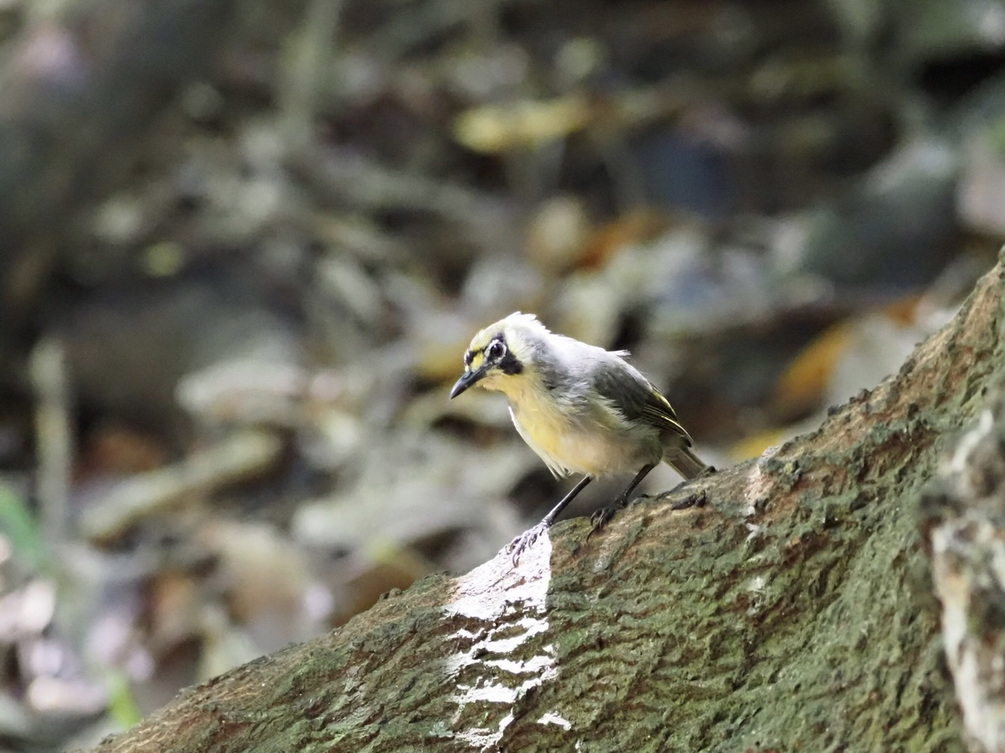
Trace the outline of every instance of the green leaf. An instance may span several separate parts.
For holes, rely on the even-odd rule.
[[[30,567],[36,570],[42,567],[48,556],[37,521],[23,499],[9,487],[0,485],[0,534],[8,539],[15,555]]]

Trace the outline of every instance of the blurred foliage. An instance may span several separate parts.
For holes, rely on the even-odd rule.
[[[39,572],[52,567],[51,554],[43,539],[38,523],[30,506],[10,487],[0,484],[0,532],[11,547],[13,555],[30,571]]]

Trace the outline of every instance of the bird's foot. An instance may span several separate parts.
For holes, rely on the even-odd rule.
[[[600,508],[591,517],[591,529],[587,536],[587,540],[607,526],[619,512],[627,506],[628,500],[624,497],[619,497],[614,504]]]
[[[587,542],[595,533],[599,533],[616,515],[620,508],[612,505],[603,507],[597,510],[591,517],[591,529],[586,538]]]
[[[696,492],[689,494],[682,499],[674,502],[671,506],[671,510],[682,510],[694,507],[704,507],[707,502],[707,495],[704,489]]]
[[[510,554],[512,563],[514,567],[518,565],[519,559],[523,552],[533,545],[540,536],[547,531],[550,526],[542,522],[532,527],[513,539],[505,550]]]
[[[676,511],[697,507],[704,507],[707,503],[707,492],[703,489],[689,493],[682,498],[674,501],[670,505],[670,509]],[[688,482],[683,482],[671,490],[659,494],[654,498],[658,502],[664,502],[675,493]]]

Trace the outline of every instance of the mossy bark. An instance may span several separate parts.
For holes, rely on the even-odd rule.
[[[95,751],[441,751],[487,750],[680,751],[962,751],[963,730],[941,646],[939,603],[933,595],[919,501],[959,432],[974,422],[1005,369],[1001,337],[1002,265],[985,276],[956,318],[917,349],[898,374],[831,413],[818,430],[751,461],[682,487],[664,500],[635,505],[587,542],[585,520],[562,524],[527,551],[515,569],[504,554],[460,578],[432,577],[383,601],[336,632],[256,661],[182,694],[169,706],[122,735],[108,739]],[[691,494],[697,506],[672,511],[671,503]]]

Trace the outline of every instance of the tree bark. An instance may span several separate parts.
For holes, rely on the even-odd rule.
[[[964,731],[942,649],[939,602],[933,597],[927,552],[946,549],[926,543],[949,517],[937,493],[921,516],[919,502],[959,432],[974,424],[992,393],[1002,389],[1005,364],[1001,334],[1003,270],[1001,262],[979,284],[953,321],[918,347],[896,375],[831,412],[819,428],[755,459],[686,485],[661,502],[634,505],[588,542],[583,519],[561,524],[524,554],[516,569],[504,554],[461,577],[431,576],[318,640],[265,657],[182,693],[170,706],[94,749],[103,753],[134,751],[464,751],[468,750],[699,751],[938,751],[963,749]],[[670,509],[689,494],[700,504],[689,510]],[[1000,641],[985,650],[1001,661]]]
[[[939,483],[926,495],[922,506],[931,550],[935,590],[942,606],[943,639],[970,750],[990,753],[1005,750],[1005,611],[1005,383],[999,382],[977,424],[963,436],[946,464]]]

